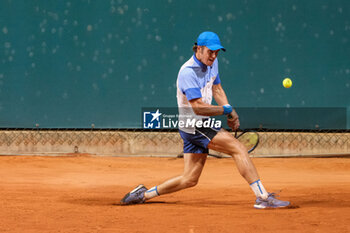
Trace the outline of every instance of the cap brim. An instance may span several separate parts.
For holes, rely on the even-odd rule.
[[[211,50],[219,50],[220,49],[224,51],[225,53],[226,49],[224,47],[218,44],[213,45],[208,46],[207,44],[206,48],[207,47]]]

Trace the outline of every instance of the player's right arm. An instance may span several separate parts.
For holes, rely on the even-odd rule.
[[[217,106],[208,104],[203,102],[202,99],[203,98],[195,98],[197,99],[193,99],[189,100],[190,105],[191,103],[192,108],[196,115],[209,116],[213,116],[222,115],[224,114],[224,110],[223,106]]]

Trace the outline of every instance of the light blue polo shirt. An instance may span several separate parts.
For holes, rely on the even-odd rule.
[[[187,133],[195,134],[195,127],[191,124],[185,124],[193,121],[200,121],[204,118],[208,118],[208,116],[200,116],[195,114],[189,101],[190,100],[198,98],[202,98],[203,102],[208,104],[212,104],[212,86],[220,83],[219,73],[218,68],[218,61],[216,58],[212,66],[207,66],[202,63],[193,55],[188,61],[184,63],[180,69],[177,80],[177,100],[179,111],[179,122],[184,122],[184,124],[179,124],[179,129]]]

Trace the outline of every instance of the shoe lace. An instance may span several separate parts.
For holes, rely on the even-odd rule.
[[[274,198],[279,197],[279,195],[282,191],[283,190],[278,190],[278,191],[270,193],[268,193],[269,198],[270,196]]]
[[[272,205],[276,202],[274,201],[278,201],[279,200],[275,197],[279,197],[279,193],[282,191],[280,189],[279,191],[271,193],[270,192],[268,196],[273,198],[269,198],[268,197],[267,202]]]
[[[145,199],[144,195],[145,191],[144,189],[141,189],[137,191],[136,194],[136,195],[139,199],[144,201]]]

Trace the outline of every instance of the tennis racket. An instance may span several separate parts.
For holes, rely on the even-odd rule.
[[[236,130],[234,134],[235,138],[237,138],[247,149],[248,153],[250,153],[258,146],[259,142],[259,135],[256,131],[250,130],[246,130],[240,131],[242,130]],[[226,157],[223,153],[211,151],[210,149],[209,154],[211,156],[217,158],[222,158]]]

